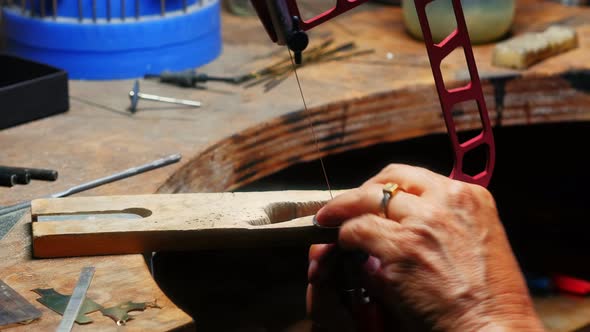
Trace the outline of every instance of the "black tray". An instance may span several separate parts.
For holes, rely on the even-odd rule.
[[[0,54],[0,129],[2,129],[60,113],[66,112],[69,108],[68,87],[68,77],[65,71],[43,64],[8,55]]]

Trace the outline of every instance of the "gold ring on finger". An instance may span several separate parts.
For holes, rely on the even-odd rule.
[[[394,196],[397,191],[401,189],[398,184],[394,183],[386,183],[382,189],[383,193],[383,197],[381,203],[381,207],[384,215],[388,218],[387,211],[387,206],[392,197]]]

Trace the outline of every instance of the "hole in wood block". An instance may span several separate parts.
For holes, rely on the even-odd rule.
[[[337,1],[335,0],[318,0],[314,1],[304,2],[299,1],[297,4],[298,6],[303,20],[308,21],[324,13],[333,9],[336,5]]]
[[[457,23],[453,7],[452,0],[436,0],[426,4],[426,14],[434,43],[440,43],[457,29]]]
[[[308,202],[304,203],[292,202],[277,202],[269,205],[265,210],[268,216],[270,224],[280,223],[303,217],[310,216],[314,215],[326,202]]]
[[[51,214],[45,215],[34,215],[34,221],[44,222],[53,221],[60,221],[73,220],[84,221],[122,219],[128,220],[133,219],[140,219],[148,217],[152,215],[152,211],[144,208],[130,208],[125,210],[115,211],[83,211],[72,213]]]
[[[465,54],[463,47],[459,47],[455,49],[441,61],[440,67],[442,74],[445,88],[448,90],[464,87],[470,84],[471,80]]]
[[[477,101],[473,100],[462,102],[454,105],[452,109],[453,122],[457,131],[457,135],[460,143],[464,143],[479,136],[483,130],[483,126]]]
[[[487,165],[488,155],[489,148],[487,144],[482,144],[473,149],[472,149],[465,153],[463,160],[463,164],[462,168],[462,172],[473,177],[481,173],[485,170]]]

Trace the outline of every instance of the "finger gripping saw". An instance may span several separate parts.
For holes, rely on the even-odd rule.
[[[454,165],[450,178],[485,186],[489,185],[495,162],[495,149],[493,135],[479,77],[476,66],[460,0],[451,0],[457,24],[457,28],[440,43],[435,43],[432,37],[426,12],[426,6],[434,0],[414,0],[426,47],[445,122],[454,153]],[[309,42],[307,31],[360,5],[368,0],[337,0],[334,7],[308,20],[302,19],[296,0],[251,0],[253,5],[271,40],[279,45],[286,45],[294,54],[295,63],[301,64],[302,54]],[[482,131],[476,136],[463,142],[459,139],[453,117],[453,109],[455,105],[467,101],[475,101],[478,106]],[[459,47],[463,48],[471,81],[464,86],[452,89],[446,89],[440,65],[443,59]],[[466,174],[465,169],[465,155],[477,149],[485,149],[486,160],[484,169],[476,174]]]

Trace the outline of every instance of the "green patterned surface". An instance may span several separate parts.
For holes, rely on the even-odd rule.
[[[496,40],[506,34],[509,30],[514,19],[515,5],[515,0],[461,0],[462,5],[471,41],[476,44],[484,43]],[[453,11],[451,0],[436,0],[427,6],[426,10],[433,38],[435,42],[440,42],[456,28],[456,22]],[[404,22],[409,33],[416,38],[422,38],[421,28],[419,24],[414,3],[414,0],[403,0],[402,3]]]

